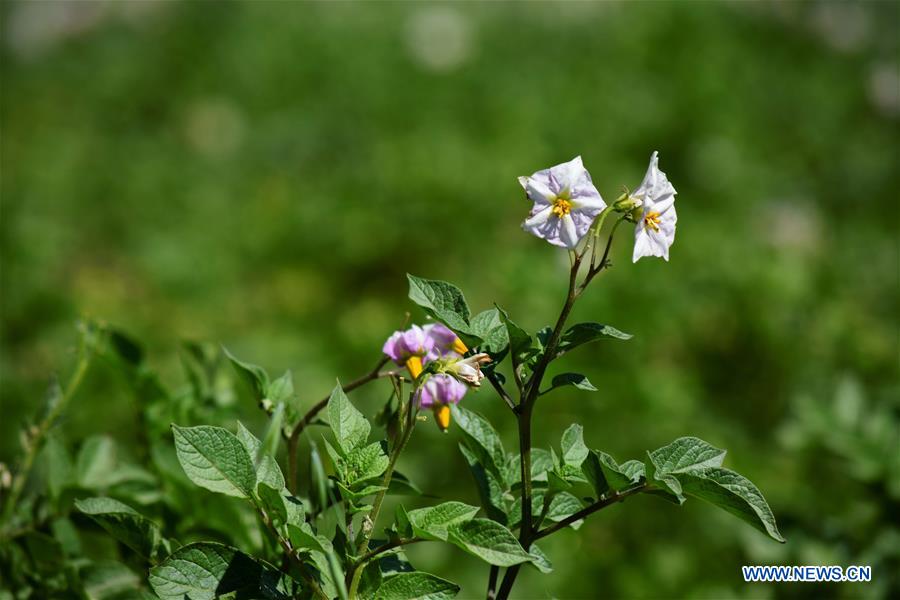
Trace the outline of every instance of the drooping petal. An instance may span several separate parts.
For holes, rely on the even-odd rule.
[[[645,201],[650,201],[657,202],[669,196],[674,196],[677,192],[669,181],[665,173],[658,169],[658,152],[654,151],[651,156],[650,162],[644,178],[641,185],[631,194]]]
[[[528,197],[533,202],[537,204],[550,204],[557,195],[549,186],[549,174],[542,177],[537,173],[530,177],[519,177],[519,182],[525,190]]]
[[[633,255],[633,263],[645,256],[663,257],[667,262],[669,258],[669,249],[674,242],[677,219],[675,200],[676,191],[663,172],[658,169],[658,152],[653,152],[647,172],[642,183],[632,195],[642,200],[642,216],[635,228],[635,243]]]

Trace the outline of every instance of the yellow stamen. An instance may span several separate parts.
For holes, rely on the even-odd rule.
[[[422,373],[423,367],[421,357],[417,356],[410,356],[406,361],[406,366],[409,371],[412,378],[415,379]]]
[[[467,346],[463,343],[461,339],[457,337],[454,341],[452,345],[452,349],[460,355],[464,355],[468,350]]]
[[[448,430],[451,420],[451,410],[449,405],[445,404],[442,404],[437,406],[434,410],[435,419],[438,426],[444,432]]]
[[[559,219],[566,215],[569,214],[572,208],[572,202],[564,198],[558,197],[553,201],[552,207],[552,211]]]
[[[650,211],[644,216],[643,220],[645,229],[652,229],[656,232],[659,232],[659,225],[661,221],[660,213],[655,211]]]

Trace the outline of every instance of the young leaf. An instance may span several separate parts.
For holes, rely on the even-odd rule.
[[[386,470],[389,464],[389,459],[384,450],[382,442],[376,442],[356,448],[349,453],[344,462],[344,471],[347,483],[357,487],[362,483],[381,476]]]
[[[267,386],[266,397],[274,403],[284,402],[287,405],[292,405],[295,397],[291,370],[288,370],[279,378],[273,381]]]
[[[233,366],[240,379],[242,379],[254,393],[254,397],[257,401],[266,398],[269,385],[269,377],[265,370],[258,366],[253,364],[241,361],[231,354],[227,349],[223,347],[223,351]]]
[[[750,524],[777,541],[784,543],[785,539],[779,533],[773,513],[758,488],[746,478],[728,469],[714,466],[683,473],[678,476],[685,494],[696,497],[716,505]]]
[[[448,528],[448,541],[468,552],[495,566],[507,567],[524,562],[532,560],[531,555],[526,552],[512,533],[506,527],[490,519],[474,519],[453,525]]]
[[[285,411],[285,404],[282,402],[278,402],[269,420],[262,438],[260,451],[263,455],[267,455],[273,457],[277,456],[277,451],[281,438],[281,432]],[[258,455],[254,458],[254,465],[259,466],[262,460],[262,456]]]
[[[66,447],[57,435],[50,433],[47,438],[43,452],[44,460],[46,466],[47,482],[51,498],[58,499],[64,489],[73,483],[73,464]]]
[[[580,467],[582,463],[589,453],[589,451],[583,440],[583,427],[578,424],[572,424],[563,434],[561,440],[561,448],[563,455],[564,464]]]
[[[395,470],[391,479],[387,494],[392,495],[404,495],[417,496],[423,494],[422,490],[414,483],[401,473]]]
[[[470,347],[478,346],[481,341],[478,337],[473,335],[469,322],[470,312],[461,290],[452,284],[443,281],[423,279],[407,274],[409,285],[409,298],[423,309],[432,317],[442,322],[461,336]]]
[[[582,503],[577,497],[570,493],[566,492],[561,492],[552,498],[546,517],[548,519],[555,522],[561,521],[580,511],[583,507]],[[584,521],[579,520],[574,522],[570,526],[574,529],[578,529]]]
[[[270,572],[257,561],[234,548],[213,542],[199,542],[184,546],[174,552],[164,561],[150,570],[149,582],[154,591],[161,600],[210,600],[236,591],[240,597],[279,599],[287,598],[270,584],[278,579],[279,574]]]
[[[542,396],[557,388],[571,385],[579,389],[587,391],[597,391],[597,388],[590,382],[586,376],[578,373],[563,373],[553,377],[550,387],[541,393]]]
[[[350,402],[343,390],[339,381],[331,394],[327,407],[330,426],[338,444],[345,454],[365,443],[368,438],[371,427],[367,419]]]
[[[458,585],[425,572],[414,571],[405,573],[399,573],[385,578],[378,589],[375,595],[376,600],[448,600],[454,598],[461,589]]]
[[[275,489],[282,489],[285,485],[285,479],[277,462],[272,456],[261,452],[262,444],[241,422],[238,422],[237,432],[236,437],[245,448],[252,461],[256,464],[256,478],[258,482],[263,482]]]
[[[183,427],[172,425],[178,459],[188,477],[197,485],[212,491],[243,498],[251,496],[256,486],[256,474],[250,457],[246,449],[236,436],[223,428],[209,426]]]
[[[114,538],[130,548],[146,559],[155,562],[159,554],[164,551],[163,539],[158,526],[150,520],[137,512],[129,506],[114,499],[97,497],[75,500],[75,507],[83,513],[88,515]]]
[[[431,507],[414,510],[407,513],[407,517],[415,535],[427,539],[434,539],[446,541],[448,536],[448,528],[452,525],[470,520],[476,515],[480,508],[467,505],[459,502],[451,501]]]
[[[592,450],[582,465],[582,471],[594,489],[598,497],[606,493],[610,490],[619,491],[637,483],[644,474],[644,464],[632,459],[620,465],[608,454],[602,451]]]

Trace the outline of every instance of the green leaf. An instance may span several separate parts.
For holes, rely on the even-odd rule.
[[[240,379],[244,381],[254,394],[254,398],[258,401],[266,398],[269,385],[269,377],[265,370],[259,366],[241,361],[231,354],[227,349],[223,347],[224,353],[233,366]]]
[[[57,435],[50,433],[47,438],[43,452],[46,469],[47,483],[51,497],[55,499],[59,498],[64,489],[74,483],[74,468],[68,451],[63,443]]]
[[[450,501],[431,507],[414,510],[407,513],[407,518],[417,536],[427,539],[447,541],[448,537],[448,528],[452,525],[471,520],[480,509],[460,502]]]
[[[453,419],[464,435],[468,448],[489,471],[502,483],[505,479],[504,469],[506,462],[506,457],[500,437],[491,424],[483,416],[456,405],[451,405]]]
[[[368,438],[371,427],[365,416],[352,405],[343,390],[339,381],[331,394],[327,407],[330,426],[338,444],[345,454],[365,443]]]
[[[554,496],[551,501],[546,517],[552,521],[557,522],[561,521],[571,516],[581,510],[583,506],[580,500],[575,496],[568,492],[561,492]],[[584,521],[580,520],[574,522],[569,526],[577,530]]]
[[[333,547],[330,541],[325,536],[315,534],[308,523],[303,522],[298,525],[292,524],[288,526],[291,544],[297,550],[307,550],[315,552],[319,552],[326,555],[333,551]]]
[[[632,335],[622,332],[613,327],[596,323],[580,323],[571,327],[561,336],[556,355],[557,357],[576,348],[584,344],[607,338],[626,340],[631,339]]]
[[[282,472],[277,462],[271,455],[267,454],[261,453],[262,443],[239,421],[236,436],[246,450],[251,459],[256,465],[256,478],[257,482],[264,482],[269,486],[276,489],[280,489],[285,487],[285,480]]]
[[[650,453],[650,457],[657,470],[657,476],[681,473],[708,467],[717,467],[721,466],[727,450],[717,448],[696,437],[681,437],[669,444]]]
[[[779,533],[773,513],[760,491],[752,482],[735,472],[724,468],[713,466],[682,473],[678,476],[685,494],[696,497],[716,505],[750,524],[777,541],[784,543],[785,539]]]
[[[277,456],[277,451],[281,438],[281,432],[285,411],[285,404],[282,402],[278,402],[270,417],[261,441],[261,447],[259,452],[263,455],[267,455],[273,457]],[[262,460],[262,456],[258,454],[254,458],[254,465],[259,466]]]
[[[499,310],[495,308],[483,311],[470,319],[470,332],[483,340],[478,347],[479,351],[487,352],[495,363],[502,361],[509,347],[509,338],[506,326],[501,318]]]
[[[223,428],[210,426],[183,427],[172,425],[178,459],[187,476],[198,486],[227,495],[245,498],[252,496],[256,486],[256,474],[250,456],[245,447],[235,435]]]
[[[355,487],[362,483],[366,482],[383,475],[389,464],[389,459],[384,450],[382,442],[376,442],[356,448],[349,453],[344,461],[343,468],[345,481]]]
[[[602,451],[592,450],[582,465],[582,470],[598,496],[605,494],[610,490],[619,491],[637,483],[644,475],[644,464],[633,459],[620,465],[608,454]]]
[[[464,338],[472,335],[469,322],[470,312],[461,290],[452,284],[443,281],[423,279],[407,274],[409,285],[409,298],[415,303],[425,310],[427,314],[440,321],[459,334],[463,334],[464,341],[471,347],[479,345]]]
[[[385,578],[375,594],[376,600],[448,600],[454,598],[461,589],[458,585],[428,573],[417,571],[400,573]]]
[[[383,582],[381,570],[377,560],[369,563],[365,566],[361,576],[357,592],[357,600],[374,600],[376,596],[377,591]]]
[[[582,390],[589,391],[597,391],[597,388],[590,382],[586,376],[578,373],[563,373],[553,377],[550,387],[541,393],[541,395],[546,394],[557,388],[570,385]]]
[[[511,320],[506,312],[501,307],[497,306],[501,318],[506,328],[509,341],[509,349],[515,366],[526,360],[532,349],[532,336]]]
[[[93,436],[86,439],[83,443],[76,459],[76,470],[78,485],[83,488],[90,489],[103,489],[114,483],[117,460],[117,452],[115,442],[108,436]]]
[[[489,518],[502,523],[507,521],[504,499],[503,499],[505,488],[501,481],[484,467],[477,455],[465,445],[461,443],[459,448],[465,459],[475,480],[477,489],[483,506]]]
[[[516,538],[506,527],[495,521],[488,519],[473,519],[468,521],[450,526],[448,532],[448,541],[468,552],[495,566],[507,567],[533,559],[521,546]]]
[[[284,497],[280,489],[276,489],[261,481],[257,487],[257,493],[262,507],[265,511],[275,528],[279,529],[287,524],[288,518],[287,508]]]
[[[86,564],[79,569],[78,574],[87,600],[120,600],[133,598],[137,599],[143,597],[135,592],[141,588],[142,578],[122,564],[114,561],[100,561]]]
[[[293,404],[295,397],[291,370],[288,370],[279,378],[273,381],[268,385],[266,397],[274,403],[284,402],[287,406]]]
[[[564,432],[561,439],[561,448],[563,455],[564,464],[580,467],[582,463],[589,454],[589,450],[583,440],[583,427],[578,424],[572,424]]]
[[[532,560],[530,564],[534,566],[539,572],[546,574],[553,572],[553,567],[551,562],[544,552],[535,544],[531,544],[529,551],[532,556]]]
[[[199,542],[184,546],[174,552],[163,562],[150,570],[149,582],[154,591],[161,600],[210,600],[235,591],[239,597],[278,599],[287,598],[275,586],[280,576],[257,561],[234,548],[213,542]]]
[[[127,505],[111,498],[96,497],[76,500],[75,507],[83,513],[88,515],[114,538],[130,548],[146,559],[155,562],[161,553],[165,553],[165,545],[159,527],[154,523]]]
[[[392,495],[422,495],[423,493],[421,489],[414,483],[401,473],[395,470],[392,476],[387,494]]]

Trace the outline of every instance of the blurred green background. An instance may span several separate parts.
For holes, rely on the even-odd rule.
[[[606,201],[640,182],[652,150],[678,191],[679,229],[670,264],[648,258],[631,265],[631,235],[620,235],[612,252],[613,268],[598,279],[575,310],[574,319],[603,321],[635,335],[631,342],[606,342],[575,352],[564,368],[587,373],[600,392],[559,391],[541,401],[535,443],[548,447],[573,420],[584,424],[587,443],[624,461],[688,433],[730,450],[727,462],[764,491],[789,542],[781,547],[744,524],[695,500],[679,508],[642,496],[594,516],[580,531],[555,535],[544,547],[556,567],[551,576],[524,570],[517,598],[668,597],[886,597],[900,589],[900,304],[897,190],[900,103],[899,4],[841,2],[465,4],[4,2],[2,6],[2,320],[0,461],[15,463],[18,431],[36,413],[48,375],[71,369],[78,318],[104,319],[144,342],[146,360],[171,390],[184,386],[182,340],[212,341],[274,371],[291,369],[304,407],[326,395],[336,376],[349,380],[367,371],[408,310],[405,272],[459,284],[476,312],[498,302],[531,332],[553,321],[563,298],[567,265],[566,255],[520,230],[529,207],[515,178],[581,155]],[[60,428],[72,450],[88,435],[109,434],[134,461],[142,407],[126,382],[100,363]],[[475,501],[475,491],[455,438],[422,426],[400,468],[431,494]],[[873,584],[743,584],[741,564],[871,564]],[[487,569],[451,547],[428,544],[407,551],[416,565],[463,584],[463,598],[483,597]],[[487,389],[466,399],[466,406],[490,416],[512,449],[516,430],[501,401]],[[262,427],[263,417],[248,397],[226,398],[206,419]],[[356,404],[373,415],[390,391],[387,382],[353,393]]]

